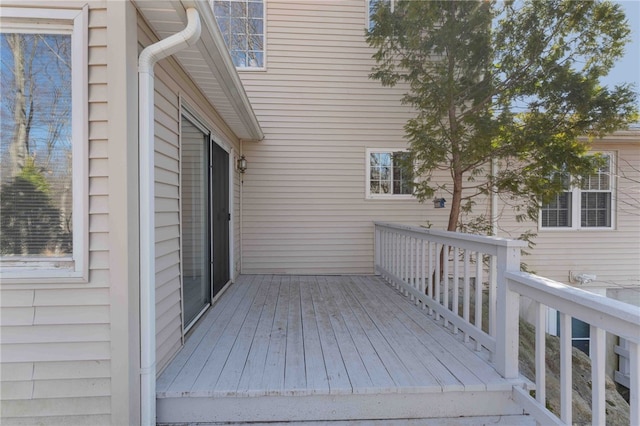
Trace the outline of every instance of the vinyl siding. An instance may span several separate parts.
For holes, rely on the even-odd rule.
[[[321,2],[270,0],[266,3],[267,11],[266,71],[240,72],[243,83],[265,134],[263,142],[242,144],[249,166],[244,178],[242,253],[243,273],[340,274],[373,273],[373,221],[380,220],[404,223],[433,223],[438,227],[445,226],[445,213],[415,200],[365,200],[366,148],[405,148],[403,127],[412,111],[399,103],[403,88],[385,88],[367,77],[374,63],[364,37],[366,3],[362,0],[326,1]]]
[[[242,260],[244,273],[373,273],[373,220],[419,224],[430,223],[435,229],[445,229],[449,208],[435,210],[430,203],[420,204],[413,200],[365,200],[365,149],[370,148],[405,148],[403,125],[413,112],[400,104],[403,88],[385,88],[368,77],[374,62],[364,37],[366,17],[365,2],[361,0],[328,1],[320,2],[269,0],[267,6],[266,71],[245,71],[240,74],[266,138],[258,143],[244,143],[243,148],[249,163],[243,186]],[[536,246],[524,260],[537,273],[562,282],[568,282],[569,271],[588,272],[598,276],[592,287],[640,286],[640,222],[637,211],[639,195],[637,185],[640,166],[640,151],[637,136],[634,142],[610,137],[593,148],[617,152],[619,175],[617,191],[616,229],[602,231],[586,230],[562,232],[539,231],[536,224],[517,224],[507,206],[500,220],[500,235],[516,237],[528,229],[537,232]],[[489,200],[479,200],[473,212],[489,214]]]
[[[614,136],[607,137],[604,141],[594,143],[592,151],[612,152],[616,158],[617,171],[616,186],[612,202],[615,207],[615,228],[605,230],[586,229],[565,231],[539,229],[533,224],[517,226],[508,220],[504,220],[505,228],[511,228],[513,237],[528,228],[536,232],[535,245],[530,255],[523,258],[530,268],[538,274],[564,283],[577,285],[569,282],[569,272],[594,274],[598,279],[581,287],[588,289],[640,287],[640,215],[639,211],[640,203],[640,134],[639,131],[634,142],[621,142]]]
[[[106,27],[106,10],[103,3],[90,4],[88,41],[89,45],[89,103],[88,108],[89,130],[89,282],[85,284],[4,284],[0,287],[1,319],[0,333],[2,344],[0,351],[1,402],[2,424],[109,424],[111,419],[110,350],[110,294],[108,276],[109,263],[108,228],[108,177],[107,132]],[[71,7],[82,7],[81,3]]]
[[[173,59],[164,59],[155,66],[155,157],[156,247],[156,353],[157,371],[160,373],[180,348],[183,340],[182,307],[182,275],[185,271],[181,250],[181,239],[180,160],[181,150],[180,141],[181,99],[194,109],[192,112],[200,117],[221,142],[226,144],[238,152],[239,143],[217,114],[215,110],[201,95],[194,84]],[[141,48],[156,41],[155,36],[140,18],[138,24],[138,33]],[[239,189],[234,189],[233,206],[239,206]],[[239,241],[235,241],[234,246],[239,248]],[[239,231],[239,220],[236,227]]]

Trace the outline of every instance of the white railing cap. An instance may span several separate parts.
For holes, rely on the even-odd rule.
[[[640,344],[640,308],[626,303],[542,277],[524,272],[506,271],[505,276],[509,281],[509,287],[518,293],[537,301],[548,307],[552,308],[619,336]]]
[[[418,226],[375,221],[373,225],[387,228],[411,232],[421,234],[427,236],[431,236],[449,239],[454,239],[477,243],[488,244],[496,246],[513,247],[527,247],[527,241],[498,237],[472,234],[441,230],[435,230]]]

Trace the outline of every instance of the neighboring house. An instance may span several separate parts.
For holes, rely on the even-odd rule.
[[[15,131],[2,125],[2,185],[24,172],[8,171],[6,164],[37,162],[47,153],[65,165],[62,170],[42,169],[61,180],[38,187],[40,171],[26,177],[37,190],[48,194],[69,232],[40,241],[30,233],[0,259],[2,423],[137,424],[145,415],[144,394],[156,391],[145,388],[169,363],[188,338],[190,329],[216,298],[239,274],[374,274],[374,220],[445,228],[447,210],[420,203],[408,192],[405,178],[391,157],[406,150],[403,127],[412,110],[400,104],[402,88],[385,88],[368,77],[373,61],[363,33],[369,22],[366,0],[318,1],[261,0],[205,1],[3,0],[0,7],[3,76],[18,69],[7,61],[9,34],[37,35],[47,53],[31,50],[47,60],[32,68],[54,66],[71,72],[52,72],[49,79],[36,79],[35,97],[57,86],[65,101],[46,111],[71,110],[60,118],[64,143],[21,150],[21,144],[7,141]],[[637,296],[640,244],[637,212],[625,200],[638,200],[637,185],[640,162],[637,131],[599,141],[593,148],[612,153],[612,170],[621,175],[611,189],[611,221],[604,231],[573,229],[564,232],[539,229],[536,249],[526,261],[537,273],[565,282],[571,272],[598,276],[587,285],[612,293],[628,289],[632,299]],[[143,49],[186,28],[188,7],[198,11],[200,27],[189,25],[177,48],[150,52],[139,76],[139,58]],[[32,137],[41,139],[45,131],[32,127]],[[155,329],[154,348],[144,332]],[[3,80],[3,121],[8,107]],[[40,207],[36,201],[21,208],[27,211]],[[154,289],[154,298],[146,299],[146,288]],[[575,257],[566,249],[575,240]]]

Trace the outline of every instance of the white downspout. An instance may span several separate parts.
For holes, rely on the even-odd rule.
[[[155,243],[154,162],[154,76],[153,69],[156,62],[196,43],[200,36],[201,26],[198,12],[192,8],[186,10],[188,21],[187,26],[180,32],[147,47],[139,55],[139,191],[140,237],[140,328],[141,350],[141,425],[151,426],[156,424],[156,382],[155,295]]]

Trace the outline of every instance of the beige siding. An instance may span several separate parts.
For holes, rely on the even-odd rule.
[[[411,200],[365,200],[366,148],[405,148],[403,127],[411,111],[398,103],[403,90],[386,88],[368,78],[372,65],[372,52],[364,40],[365,4],[363,0],[327,1],[320,2],[269,0],[267,4],[267,72],[242,72],[241,77],[266,137],[259,143],[243,143],[243,149],[249,163],[243,186],[243,273],[373,273],[373,220],[413,223],[424,223],[428,220],[441,227],[444,223],[444,212]]]
[[[89,282],[85,284],[3,284],[0,288],[0,300],[2,305],[0,365],[2,424],[110,424],[110,300],[108,276],[108,227],[104,225],[108,219],[108,175],[107,137],[106,22],[106,9],[91,6],[89,16],[89,186]]]
[[[156,345],[157,371],[161,372],[182,345],[182,302],[181,277],[185,270],[181,263],[180,188],[180,129],[181,99],[195,110],[190,111],[199,116],[212,131],[225,143],[237,152],[240,146],[232,133],[224,124],[213,108],[201,95],[194,84],[173,59],[165,59],[155,66],[155,111],[156,177],[155,187],[156,201]],[[139,40],[142,47],[155,41],[155,37],[144,23],[139,19]],[[234,206],[239,205],[238,191],[235,190],[233,202]],[[235,241],[235,247],[239,247],[239,241]],[[234,232],[237,239],[239,234]]]

